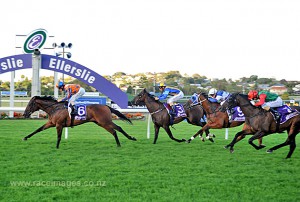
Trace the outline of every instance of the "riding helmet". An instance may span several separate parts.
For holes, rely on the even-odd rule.
[[[251,100],[255,98],[257,98],[258,94],[259,93],[255,90],[250,90],[248,94],[248,99]]]
[[[56,83],[56,87],[60,89],[64,87],[64,85],[65,85],[63,81],[60,81],[57,85]]]
[[[217,93],[217,90],[215,88],[211,88],[213,89],[210,89],[208,94],[211,95],[213,95]]]

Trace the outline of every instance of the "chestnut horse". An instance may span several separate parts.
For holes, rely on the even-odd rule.
[[[74,120],[74,122],[71,126],[71,120],[69,114],[67,110],[64,106],[64,102],[59,102],[54,98],[50,96],[43,96],[45,97],[37,96],[32,97],[27,106],[23,115],[25,118],[29,118],[32,113],[40,109],[46,112],[49,115],[48,122],[30,134],[23,138],[24,141],[31,137],[37,133],[52,127],[56,127],[57,133],[57,141],[56,148],[59,148],[63,128],[73,126],[80,125],[89,122],[93,122],[105,129],[114,136],[117,146],[121,146],[117,135],[116,130],[122,133],[126,137],[130,140],[136,141],[136,138],[129,135],[119,126],[112,122],[112,112],[116,115],[122,120],[132,124],[130,120],[124,115],[120,112],[106,105],[94,104],[86,106],[86,115],[85,120]]]
[[[178,139],[174,137],[169,127],[170,127],[170,115],[169,115],[167,110],[162,102],[155,100],[154,96],[148,93],[146,89],[143,89],[132,101],[133,104],[136,105],[142,102],[144,102],[148,110],[151,115],[153,123],[154,123],[155,133],[154,140],[153,144],[156,144],[158,138],[159,130],[162,126],[167,133],[169,137],[173,140],[179,142],[183,142],[187,140],[183,139]],[[186,119],[188,123],[199,126],[203,126],[205,123],[204,124],[200,121],[204,114],[203,110],[198,106],[197,105],[193,105],[191,101],[188,101],[184,106],[185,111],[187,115],[187,117],[179,117],[175,118],[173,124],[177,124]],[[209,132],[207,129],[206,133],[208,136]]]
[[[220,110],[220,104],[211,102],[208,100],[208,96],[204,93],[200,93],[198,99],[199,99],[199,103],[203,108],[205,110],[207,118],[207,124],[188,140],[187,139],[187,143],[190,143],[196,136],[200,135],[200,137],[201,137],[204,130],[207,130],[212,128],[215,129],[229,128],[239,126],[243,124],[245,122],[241,121],[230,121],[227,113],[225,110],[223,111]],[[261,140],[260,140],[259,144],[263,147]],[[239,140],[243,138],[244,136],[239,138]],[[248,125],[244,125],[245,128]]]
[[[285,122],[279,125],[276,122],[271,112],[265,110],[260,107],[257,107],[251,104],[252,103],[248,100],[248,96],[240,93],[235,93],[230,96],[224,103],[221,108],[229,109],[239,105],[241,109],[246,117],[246,122],[250,127],[237,133],[231,143],[226,146],[227,148],[230,147],[230,151],[233,151],[233,148],[239,137],[251,134],[255,134],[247,142],[256,149],[262,149],[253,143],[253,140],[257,139],[270,134],[277,133],[281,133],[287,129],[288,136],[285,142],[281,144],[275,146],[269,149],[267,152],[270,153],[280,148],[288,145],[290,146],[288,154],[285,158],[290,158],[292,155],[296,147],[295,137],[300,131],[300,113],[296,112],[294,116]]]

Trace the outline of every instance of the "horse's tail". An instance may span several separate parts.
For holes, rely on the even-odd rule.
[[[131,120],[129,119],[123,114],[119,111],[109,106],[107,106],[110,110],[111,112],[118,116],[121,120],[126,121],[131,124],[132,124]]]

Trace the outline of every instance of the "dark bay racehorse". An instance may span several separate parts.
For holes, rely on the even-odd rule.
[[[286,158],[290,158],[292,155],[296,147],[295,137],[300,131],[300,113],[296,112],[295,116],[291,118],[285,122],[279,125],[276,122],[271,112],[265,110],[260,107],[257,107],[251,104],[252,103],[248,100],[248,96],[240,93],[235,93],[230,96],[225,102],[222,106],[222,108],[232,108],[239,105],[244,114],[246,118],[246,122],[250,127],[237,133],[231,143],[226,146],[228,148],[232,151],[238,137],[247,135],[254,134],[248,141],[255,149],[262,149],[253,143],[253,140],[257,139],[270,134],[276,133],[280,133],[287,130],[288,136],[285,142],[281,144],[275,146],[269,149],[267,152],[270,153],[282,147],[289,145],[290,149]]]
[[[64,127],[71,127],[71,120],[69,114],[67,110],[64,106],[64,102],[59,102],[54,98],[50,96],[46,96],[42,97],[38,96],[33,96],[29,102],[25,110],[24,115],[25,118],[29,118],[32,113],[40,109],[46,112],[49,115],[48,122],[36,130],[32,133],[23,138],[23,140],[26,140],[37,133],[52,127],[56,127],[57,133],[57,143],[56,147],[58,148],[61,140],[62,131]],[[116,130],[122,133],[126,137],[130,140],[136,140],[135,138],[129,135],[119,126],[112,122],[112,112],[116,115],[122,120],[126,121],[131,124],[132,124],[130,120],[124,115],[120,112],[106,105],[93,104],[86,107],[86,120],[74,120],[74,126],[83,124],[89,122],[93,122],[105,129],[114,136],[117,146],[121,146],[117,135]]]
[[[169,115],[167,110],[162,102],[155,100],[154,96],[148,93],[146,89],[143,89],[137,96],[136,95],[132,101],[132,103],[135,105],[139,104],[140,102],[144,102],[148,110],[151,115],[155,130],[154,142],[152,143],[156,144],[159,132],[160,127],[164,128],[168,135],[171,139],[178,142],[182,142],[186,141],[185,139],[181,139],[181,140],[174,137],[169,127],[170,127],[170,115]],[[184,107],[186,111],[187,117],[179,117],[174,119],[174,123],[172,124],[176,124],[179,123],[184,120],[187,119],[188,123],[195,125],[202,126],[204,124],[200,121],[203,116],[203,111],[200,107],[189,104],[189,103],[193,103],[188,101],[189,102],[184,105]],[[205,131],[208,133],[209,135],[209,131]]]
[[[218,103],[214,103],[209,101],[207,95],[204,93],[200,93],[198,98],[199,100],[200,105],[202,106],[206,113],[207,119],[207,124],[188,140],[186,141],[189,143],[196,137],[199,135],[202,136],[203,131],[206,130],[213,128],[214,129],[230,128],[242,125],[245,122],[241,121],[232,121],[230,122],[227,112],[225,110],[223,111],[220,110],[220,104]],[[243,138],[244,136],[239,138],[239,140]],[[248,125],[244,125],[245,128]],[[260,144],[261,146],[261,141]]]

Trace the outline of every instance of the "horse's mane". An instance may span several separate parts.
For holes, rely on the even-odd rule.
[[[250,99],[249,101],[248,96],[249,95],[245,94],[239,92],[235,92],[237,93],[233,93],[232,92],[231,97],[234,98],[239,95],[241,97],[245,100],[249,102],[250,104]]]
[[[35,96],[36,99],[44,100],[48,100],[57,101],[57,99],[52,96]]]
[[[149,97],[153,99],[155,99],[155,95],[154,95],[150,93],[145,89],[143,90],[145,94],[146,93],[148,96]]]
[[[207,100],[208,98],[208,94],[204,92],[201,92],[201,96],[202,94]]]

